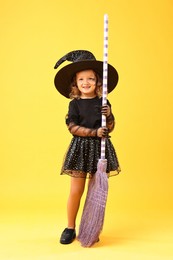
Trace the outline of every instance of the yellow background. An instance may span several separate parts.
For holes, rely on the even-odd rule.
[[[73,1],[41,0],[19,1],[7,0],[1,1],[0,10],[1,45],[0,53],[1,60],[0,65],[0,107],[1,111],[0,126],[0,194],[2,239],[5,243],[2,250],[3,259],[9,255],[9,259],[39,259],[39,251],[29,250],[28,244],[37,236],[41,248],[41,241],[37,232],[44,238],[42,259],[56,259],[63,248],[58,245],[59,236],[66,223],[66,203],[69,187],[69,178],[59,174],[64,154],[70,141],[71,137],[66,128],[64,119],[66,114],[69,101],[59,94],[56,90],[53,83],[56,72],[53,68],[57,60],[69,51],[77,49],[87,49],[94,53],[98,60],[102,60],[103,54],[103,16],[106,12],[109,17],[109,63],[115,66],[118,70],[120,79],[117,88],[109,96],[117,123],[116,128],[112,135],[112,141],[116,148],[122,170],[120,175],[109,179],[109,194],[105,224],[105,233],[111,234],[113,228],[119,239],[119,244],[123,243],[123,237],[135,237],[147,230],[148,236],[143,234],[146,241],[153,233],[155,243],[159,236],[165,238],[164,242],[160,240],[160,244],[147,250],[155,253],[154,257],[168,257],[172,255],[171,249],[173,209],[172,205],[173,191],[172,185],[173,179],[173,166],[172,162],[173,148],[173,124],[172,120],[173,106],[173,82],[172,78],[173,60],[173,33],[172,29],[173,19],[173,2],[169,0],[126,1],[122,0]],[[127,253],[133,254],[132,259],[151,259],[140,250],[135,258],[136,251],[132,244],[127,251],[119,249],[119,259],[127,259]],[[50,250],[45,251],[46,235],[49,239],[49,247],[54,244],[53,254],[48,256]],[[23,245],[25,251],[21,251],[21,245],[26,237],[30,237],[30,241]],[[114,251],[113,260],[116,255],[116,242],[111,244]],[[163,243],[166,249],[157,253]],[[106,259],[107,253],[102,255],[99,259]],[[9,244],[12,249],[13,258],[9,251]],[[81,250],[76,243],[76,251]],[[69,248],[73,250],[72,244]],[[29,233],[30,228],[33,232]]]

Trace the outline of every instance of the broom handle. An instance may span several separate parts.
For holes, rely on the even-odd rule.
[[[102,106],[105,105],[107,105],[107,87],[108,69],[108,16],[106,13],[104,16],[104,42],[103,59],[103,83],[102,100]],[[106,138],[102,137],[101,142],[101,159],[105,159],[105,150]],[[104,115],[102,115],[102,127],[106,127],[106,116]]]

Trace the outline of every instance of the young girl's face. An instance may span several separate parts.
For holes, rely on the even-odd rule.
[[[76,75],[76,80],[77,86],[81,93],[81,97],[84,98],[88,98],[95,97],[96,95],[95,91],[96,85],[96,78],[95,74],[93,70],[87,70],[79,72]]]

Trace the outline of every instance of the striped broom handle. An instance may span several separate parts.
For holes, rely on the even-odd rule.
[[[104,41],[103,58],[103,83],[102,100],[102,106],[107,104],[107,88],[108,70],[108,16],[106,13],[104,16]],[[105,159],[105,149],[106,139],[102,137],[101,142],[101,159]],[[102,115],[102,127],[105,127],[106,125],[106,116],[104,115]]]

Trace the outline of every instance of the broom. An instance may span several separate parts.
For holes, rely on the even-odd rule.
[[[107,165],[107,161],[105,158],[105,152],[106,138],[102,137],[101,140],[101,157],[98,162],[97,167],[97,171],[92,179],[89,184],[88,190],[84,207],[80,224],[79,230],[78,239],[81,243],[81,245],[85,247],[89,247],[99,240],[99,236],[103,228],[105,212],[108,190],[108,180],[106,172]],[[108,68],[107,70],[108,64],[108,16],[106,13],[104,16],[104,44],[103,67],[103,86],[102,101],[102,105],[107,105],[107,80]],[[106,127],[106,116],[102,114],[102,127]]]

